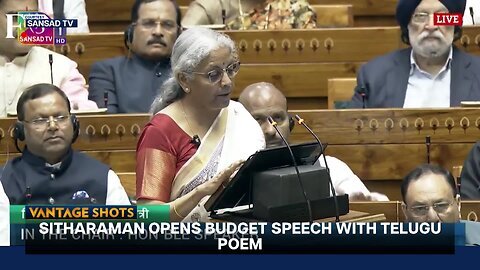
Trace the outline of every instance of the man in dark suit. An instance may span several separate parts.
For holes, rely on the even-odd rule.
[[[136,0],[132,8],[131,18],[132,23],[125,32],[125,44],[129,50],[129,56],[122,56],[98,62],[93,65],[89,77],[89,99],[95,101],[99,107],[107,107],[109,113],[125,113],[148,112],[150,108],[151,103],[157,95],[158,90],[165,80],[169,78],[171,72],[170,61],[173,45],[181,30],[181,17],[179,8],[174,0]]]
[[[396,16],[401,28],[402,36],[402,41],[411,46],[410,48],[399,50],[384,56],[379,57],[362,66],[357,76],[357,84],[351,106],[358,108],[364,107],[377,108],[387,107],[420,108],[445,107],[459,106],[462,101],[480,100],[480,58],[464,53],[451,44],[461,37],[461,26],[439,26],[434,24],[434,13],[443,12],[464,14],[466,0],[399,0],[396,12]]]
[[[480,200],[480,141],[474,145],[466,159],[464,163],[460,179],[461,179],[461,195],[463,199],[476,200]]]

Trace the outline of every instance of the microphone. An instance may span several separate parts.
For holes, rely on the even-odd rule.
[[[108,92],[106,91],[104,91],[104,98],[103,96],[104,100],[104,107],[108,109]]]
[[[309,219],[310,222],[313,222],[312,210],[310,201],[308,198],[301,179],[301,175],[300,175],[296,161],[290,146],[282,134],[279,130],[277,126],[277,121],[276,123],[270,115],[268,118],[267,118],[269,122],[280,136],[282,140],[288,148],[293,164],[295,168],[299,183],[305,200],[307,204]]]
[[[222,12],[221,10],[222,16],[222,22],[225,26],[226,24],[226,10],[222,8]]]
[[[318,137],[305,122],[299,115],[295,115],[295,118],[299,124],[306,128],[309,132],[315,139],[319,145],[321,149],[321,154],[323,158],[325,165],[332,194],[332,195],[334,199],[335,213],[336,217],[335,221],[338,222],[340,221],[339,216],[339,209],[336,191],[331,178],[330,172],[327,161],[325,155],[323,145]]]
[[[218,0],[221,8],[221,13],[222,23],[225,27],[226,28],[227,28],[226,21],[226,11],[223,5],[223,4],[222,0]]]
[[[470,15],[472,19],[472,23],[474,26],[475,22],[474,17],[474,12],[473,7],[469,7],[469,9]]]
[[[30,204],[31,196],[32,198],[31,190],[29,186],[27,186],[26,189],[25,195],[26,203],[25,203],[26,205]]]
[[[201,141],[198,135],[194,135],[191,140],[190,142],[194,144],[197,148],[201,145]]]
[[[49,54],[49,60],[51,76],[51,84],[53,84],[53,55],[51,54]]]
[[[430,164],[430,150],[431,142],[431,138],[430,136],[426,136],[425,140],[426,150],[427,159],[427,163]]]
[[[362,108],[365,109],[366,107],[366,103],[368,96],[368,89],[367,87],[362,85],[362,86],[359,87],[357,84],[356,90],[362,98]]]

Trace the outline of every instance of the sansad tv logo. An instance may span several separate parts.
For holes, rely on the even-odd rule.
[[[45,13],[33,11],[21,11],[16,14],[6,14],[7,20],[7,31],[6,38],[15,38],[14,31],[16,30],[18,40],[21,44],[30,45],[59,45],[66,44],[66,40],[67,28],[77,27],[77,19],[52,19],[47,15]]]

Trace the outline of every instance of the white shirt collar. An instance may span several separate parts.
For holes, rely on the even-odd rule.
[[[410,59],[411,66],[410,73],[410,77],[416,69],[423,73],[428,73],[420,68],[416,62],[414,55],[413,49],[411,50]],[[441,73],[445,70],[449,69],[451,67],[451,63],[453,56],[453,46],[450,46],[449,56],[448,57],[446,62],[443,67],[437,75]]]

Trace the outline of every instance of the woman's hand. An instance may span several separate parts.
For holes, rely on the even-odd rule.
[[[212,179],[207,181],[199,186],[198,187],[199,192],[201,192],[204,196],[211,195],[216,192],[221,185],[225,186],[232,177],[237,170],[243,165],[244,161],[242,159],[241,161],[237,161],[233,163],[225,169],[222,171],[216,174]]]

